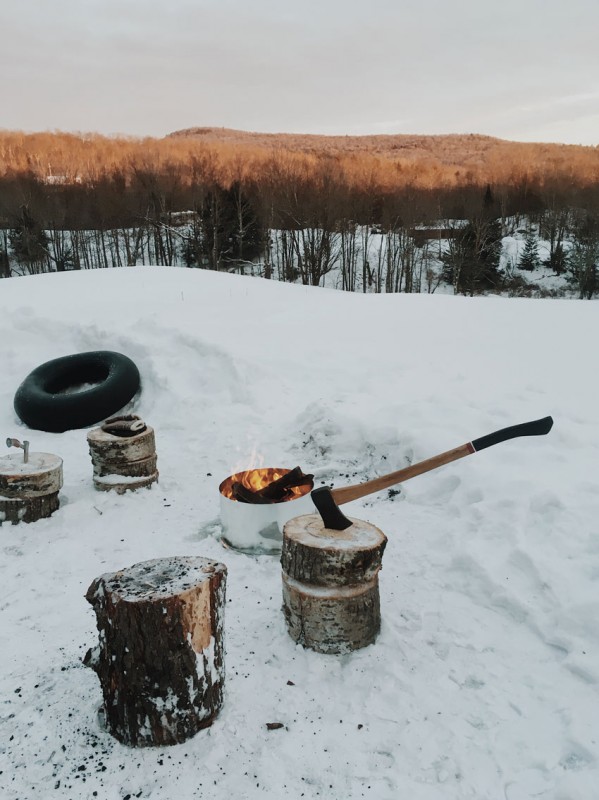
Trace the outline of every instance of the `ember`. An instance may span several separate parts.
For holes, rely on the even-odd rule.
[[[258,504],[270,504],[288,501],[308,494],[313,488],[313,475],[303,473],[299,466],[293,469],[277,468],[265,468],[249,470],[232,475],[223,482],[220,487],[221,494],[230,499],[245,503]]]

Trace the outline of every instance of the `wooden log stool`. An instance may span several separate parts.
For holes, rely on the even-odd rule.
[[[59,508],[59,491],[63,484],[62,458],[49,453],[34,452],[27,454],[27,462],[21,454],[11,454],[0,458],[0,525],[4,522],[15,524],[22,522],[32,522],[48,517]]]
[[[282,553],[283,611],[290,636],[298,643],[322,653],[347,653],[374,643],[380,628],[380,605],[378,577],[387,538],[378,528],[366,522],[352,519],[352,525],[344,530],[326,529],[320,515],[307,515],[291,519],[284,527]]]
[[[225,565],[202,557],[175,557],[146,561],[115,573],[102,575],[92,582],[85,596],[96,612],[100,643],[86,653],[84,664],[91,667],[99,677],[104,699],[100,714],[108,731],[121,742],[133,746],[155,746],[181,743],[212,723],[222,706],[225,674],[223,624],[227,570]]]
[[[158,480],[157,460],[154,430],[135,415],[110,419],[100,427],[90,430],[86,436],[92,461],[94,486],[99,491],[115,491],[121,495],[126,491],[150,486]]]

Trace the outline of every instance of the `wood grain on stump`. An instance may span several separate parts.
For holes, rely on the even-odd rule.
[[[154,430],[148,426],[140,433],[133,436],[119,436],[105,431],[100,427],[88,431],[87,438],[92,462],[95,488],[102,491],[115,491],[120,494],[126,491],[150,486],[158,480],[157,460]]]
[[[100,643],[86,654],[84,662],[98,674],[104,697],[102,711],[107,730],[121,742],[133,746],[171,745],[182,742],[213,722],[222,705],[225,673],[223,623],[227,569],[224,564],[200,557],[174,557],[143,562],[115,573],[102,575],[93,581],[86,595],[96,614]]]
[[[24,463],[23,454],[11,454],[0,458],[0,522],[10,522],[14,524],[21,522],[33,522],[51,515],[59,506],[59,491],[63,484],[62,459],[54,454],[33,452],[29,454],[28,461]]]
[[[281,561],[283,585],[283,611],[289,633],[296,642],[323,653],[346,653],[370,644],[375,641],[380,628],[380,605],[378,576],[387,539],[378,528],[363,521],[352,519],[352,525],[344,530],[338,531],[325,528],[320,515],[307,515],[291,519],[284,527]]]

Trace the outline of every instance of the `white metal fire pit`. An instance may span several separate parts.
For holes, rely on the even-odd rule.
[[[234,499],[232,487],[238,481],[248,488],[257,490],[291,471],[285,468],[262,468],[237,473],[226,478],[219,486],[220,498],[220,514],[223,533],[222,539],[224,544],[246,554],[277,554],[281,552],[283,537],[283,528],[286,522],[297,516],[314,513],[315,509],[310,494],[314,483],[293,487],[293,496],[280,502],[257,505],[238,501]]]

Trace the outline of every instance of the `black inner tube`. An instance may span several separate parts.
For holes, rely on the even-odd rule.
[[[137,367],[131,359],[124,355],[113,351],[92,351],[58,358],[40,365],[27,376],[15,394],[14,407],[19,418],[31,428],[51,432],[62,432],[67,430],[88,427],[120,411],[140,389],[140,376]]]
[[[48,377],[44,388],[47,393],[52,394],[65,394],[81,392],[91,388],[107,379],[110,372],[109,368],[91,364],[89,365],[82,365],[81,369],[75,370],[71,367],[62,374],[56,373]]]

